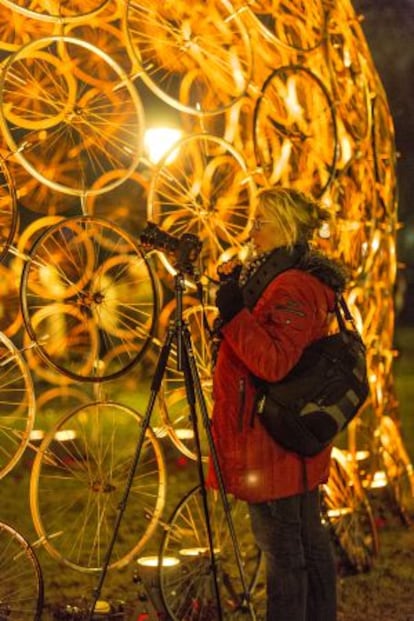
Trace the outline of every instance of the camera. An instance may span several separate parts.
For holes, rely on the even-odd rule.
[[[180,237],[176,237],[159,228],[154,222],[147,222],[147,226],[141,233],[139,237],[142,245],[147,249],[153,249],[162,251],[173,257],[174,261],[174,266],[177,270],[192,274],[194,270],[193,264],[197,259],[200,253],[202,246],[201,240],[195,235],[189,233],[185,233]]]

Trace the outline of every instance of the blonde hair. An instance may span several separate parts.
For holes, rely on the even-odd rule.
[[[324,208],[311,197],[295,189],[282,187],[273,187],[275,188],[264,189],[258,192],[256,209],[259,208],[263,211],[264,216],[275,223],[285,240],[286,246],[292,246],[296,243],[310,241],[314,235],[315,231],[321,228],[323,224],[330,220],[330,214],[328,210]]]

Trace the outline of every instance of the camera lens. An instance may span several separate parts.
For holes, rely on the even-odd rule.
[[[154,222],[148,222],[146,228],[140,235],[140,240],[142,244],[147,249],[154,249],[166,252],[174,256],[175,266],[180,271],[184,271],[188,273],[194,273],[193,263],[195,262],[201,250],[202,244],[198,237],[190,233],[185,233],[179,238],[169,234],[162,230]]]
[[[141,232],[140,239],[141,243],[152,248],[173,253],[177,250],[180,240],[162,230],[153,222],[148,222],[145,230]]]

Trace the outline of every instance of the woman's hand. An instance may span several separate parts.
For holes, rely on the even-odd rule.
[[[216,299],[216,306],[218,307],[221,319],[225,322],[230,321],[244,306],[244,304],[242,292],[236,280],[232,279],[228,279],[223,282],[217,290]]]

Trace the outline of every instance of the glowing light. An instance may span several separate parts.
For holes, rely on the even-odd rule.
[[[373,238],[371,245],[372,250],[373,252],[377,252],[380,246],[380,232],[378,231],[376,231]]]
[[[157,164],[169,151],[182,136],[182,131],[174,128],[163,128],[149,128],[146,130],[144,140],[146,152],[149,159],[152,164]],[[171,163],[176,156],[176,151],[173,151],[167,159],[166,163]]]
[[[283,171],[286,167],[291,156],[292,150],[292,145],[291,140],[285,139],[282,145],[279,159],[274,164],[272,179],[274,183],[281,177]]]
[[[323,239],[329,239],[331,234],[330,227],[328,222],[324,222],[320,228],[319,231],[319,236]]]
[[[232,74],[236,85],[239,90],[243,89],[245,83],[245,79],[243,70],[241,66],[240,60],[237,54],[232,54],[230,62],[232,69]]]
[[[193,558],[194,557],[207,556],[211,553],[208,547],[194,547],[192,548],[182,548],[179,552],[180,556]],[[220,548],[214,548],[213,551],[215,555],[220,554]]]
[[[348,48],[344,48],[343,53],[343,58],[344,66],[348,68],[351,67],[352,63],[352,60],[350,51]]]
[[[98,600],[95,605],[94,610],[95,612],[104,614],[103,613],[107,614],[110,613],[111,609],[110,603],[104,600]]]
[[[194,437],[194,429],[178,428],[176,430],[176,435],[178,439],[185,440],[192,440]]]
[[[342,158],[344,162],[348,162],[352,158],[353,152],[352,144],[348,136],[344,135],[341,140],[341,146]]]
[[[346,456],[347,460],[352,462],[355,458],[356,461],[362,461],[368,459],[371,453],[367,450],[357,450],[354,454],[350,452],[346,454]]]
[[[357,461],[362,461],[368,459],[370,455],[370,452],[367,450],[358,450],[360,451],[356,451],[355,457]]]
[[[64,295],[65,291],[65,287],[62,283],[58,272],[56,268],[52,265],[41,265],[38,272],[40,280],[56,298],[60,298]]]
[[[339,518],[349,514],[352,513],[352,509],[348,507],[341,507],[343,508],[329,509],[327,512],[328,517],[331,519]]]
[[[160,560],[159,556],[152,556],[142,557],[137,559],[137,563],[141,566],[146,567],[150,567],[154,568],[159,566]],[[178,565],[181,561],[175,557],[164,557],[161,559],[163,567],[170,567]]]
[[[293,118],[300,119],[303,115],[303,107],[299,104],[298,99],[296,85],[296,80],[293,78],[289,78],[287,84],[287,95],[285,99],[286,104],[292,114]]]
[[[384,487],[387,485],[387,480],[386,475],[384,471],[376,471],[374,475],[373,479],[370,484],[370,488],[372,489],[376,489]]]
[[[76,431],[69,429],[67,430],[62,430],[55,433],[54,438],[56,440],[60,442],[63,442],[72,440],[76,439],[77,435]]]

